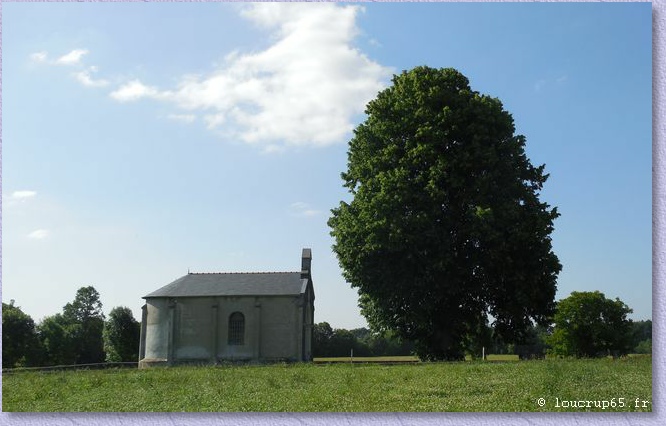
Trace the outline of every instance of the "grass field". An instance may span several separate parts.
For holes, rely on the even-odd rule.
[[[21,372],[3,375],[3,411],[101,411],[116,412],[186,411],[190,412],[249,411],[272,412],[295,411],[373,412],[384,411],[490,411],[652,411],[652,379],[651,356],[620,359],[574,360],[550,360],[515,362],[481,362],[381,364],[297,364],[157,368],[145,370],[127,369],[44,372]]]
[[[415,356],[382,356],[380,357],[328,357],[314,358],[314,363],[343,363],[358,362],[365,363],[363,362],[386,363],[408,363],[419,362],[419,358]]]

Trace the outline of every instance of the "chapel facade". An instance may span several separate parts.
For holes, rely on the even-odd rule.
[[[139,368],[187,363],[212,364],[228,361],[274,362],[279,361],[312,361],[312,332],[314,321],[314,292],[311,271],[311,250],[307,248],[302,251],[301,270],[297,272],[226,273],[190,273],[143,297],[145,301],[142,311],[141,332],[139,354]]]

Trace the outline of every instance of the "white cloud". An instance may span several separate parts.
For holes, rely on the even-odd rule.
[[[80,68],[83,64],[81,60],[83,56],[90,52],[86,49],[75,49],[55,60],[48,60],[48,53],[44,51],[31,54],[30,57],[33,62],[44,63],[52,66],[55,65],[67,65],[76,66]],[[72,73],[72,75],[78,82],[87,87],[104,87],[109,85],[109,81],[105,79],[95,79],[92,75],[98,71],[98,67],[94,66],[89,66],[87,68],[77,72]]]
[[[70,52],[62,56],[56,60],[56,64],[67,65],[75,65],[80,63],[82,57],[86,54],[90,52],[85,49],[75,49]]]
[[[20,191],[15,191],[9,194],[2,193],[3,208],[12,208],[23,204],[36,197],[36,191],[26,190],[18,190]]]
[[[307,203],[299,201],[291,204],[289,208],[290,215],[298,217],[313,217],[318,215],[322,212],[319,210],[315,210]]]
[[[156,88],[147,86],[142,83],[137,79],[125,84],[115,91],[110,94],[111,97],[120,102],[124,102],[135,101],[145,97],[151,97],[158,98],[162,96]]]
[[[266,39],[275,41],[265,50],[254,53],[234,52],[228,55],[220,68],[204,76],[185,76],[174,90],[160,91],[135,79],[110,95],[120,102],[134,101],[144,98],[155,98],[170,102],[183,110],[205,112],[204,122],[213,130],[224,123],[226,132],[243,142],[260,145],[272,151],[278,146],[321,146],[344,141],[353,128],[355,115],[363,113],[366,104],[382,89],[392,70],[372,61],[352,45],[357,32],[356,16],[363,8],[353,5],[342,6],[332,3],[252,3],[242,9],[241,15],[273,33]]]
[[[539,93],[545,90],[552,90],[558,87],[562,86],[566,84],[568,80],[568,75],[565,74],[555,78],[544,78],[537,81],[534,85],[534,91]]]
[[[538,92],[542,92],[541,91],[547,83],[547,81],[543,79],[539,80],[534,84],[534,91],[538,93]]]
[[[285,150],[284,146],[275,144],[268,144],[270,145],[265,145],[262,151],[263,153],[268,154],[283,152],[285,151]]]
[[[104,79],[98,79],[96,80],[92,78],[91,73],[96,72],[98,67],[94,67],[90,67],[86,70],[81,71],[74,74],[75,78],[83,85],[89,87],[103,87],[108,85],[110,83]]]
[[[47,52],[42,51],[40,52],[36,52],[30,55],[30,59],[34,62],[43,63],[47,61],[48,56]]]
[[[370,40],[369,38],[369,43],[371,46],[378,47],[383,47],[383,46],[377,39],[371,38]]]
[[[204,120],[207,124],[207,128],[209,129],[213,129],[224,123],[226,119],[224,114],[211,114],[213,115],[208,115],[204,116]]]
[[[37,193],[34,191],[27,190],[23,190],[19,191],[13,191],[10,197],[15,200],[22,200],[29,199],[35,197]]]
[[[38,229],[34,231],[27,235],[28,238],[33,239],[42,239],[46,238],[49,234],[49,231],[44,229]]]
[[[195,121],[197,117],[193,114],[171,114],[166,117],[170,119],[171,120],[176,121],[184,123],[191,123]]]

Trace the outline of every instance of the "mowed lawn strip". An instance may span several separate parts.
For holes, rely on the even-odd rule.
[[[494,412],[511,411],[651,411],[652,391],[651,356],[624,359],[570,360],[549,360],[518,362],[484,362],[426,363],[398,365],[364,364],[305,364],[257,366],[177,367],[142,370],[126,369],[47,372],[21,372],[3,375],[3,411],[19,411],[40,412],[63,411],[151,412],[155,411],[222,412],[242,412],[327,411],[338,412],[423,411]],[[609,401],[605,410],[594,406],[581,408],[563,405],[563,401]],[[635,398],[651,402],[647,407],[635,406]],[[624,398],[624,407],[619,406],[619,398]],[[539,398],[544,398],[544,406],[538,404]],[[616,407],[611,407],[610,400],[614,398]]]

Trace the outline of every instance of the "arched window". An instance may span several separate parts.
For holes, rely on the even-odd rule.
[[[229,319],[228,340],[228,345],[244,345],[244,315],[240,312],[235,312],[230,315]]]

